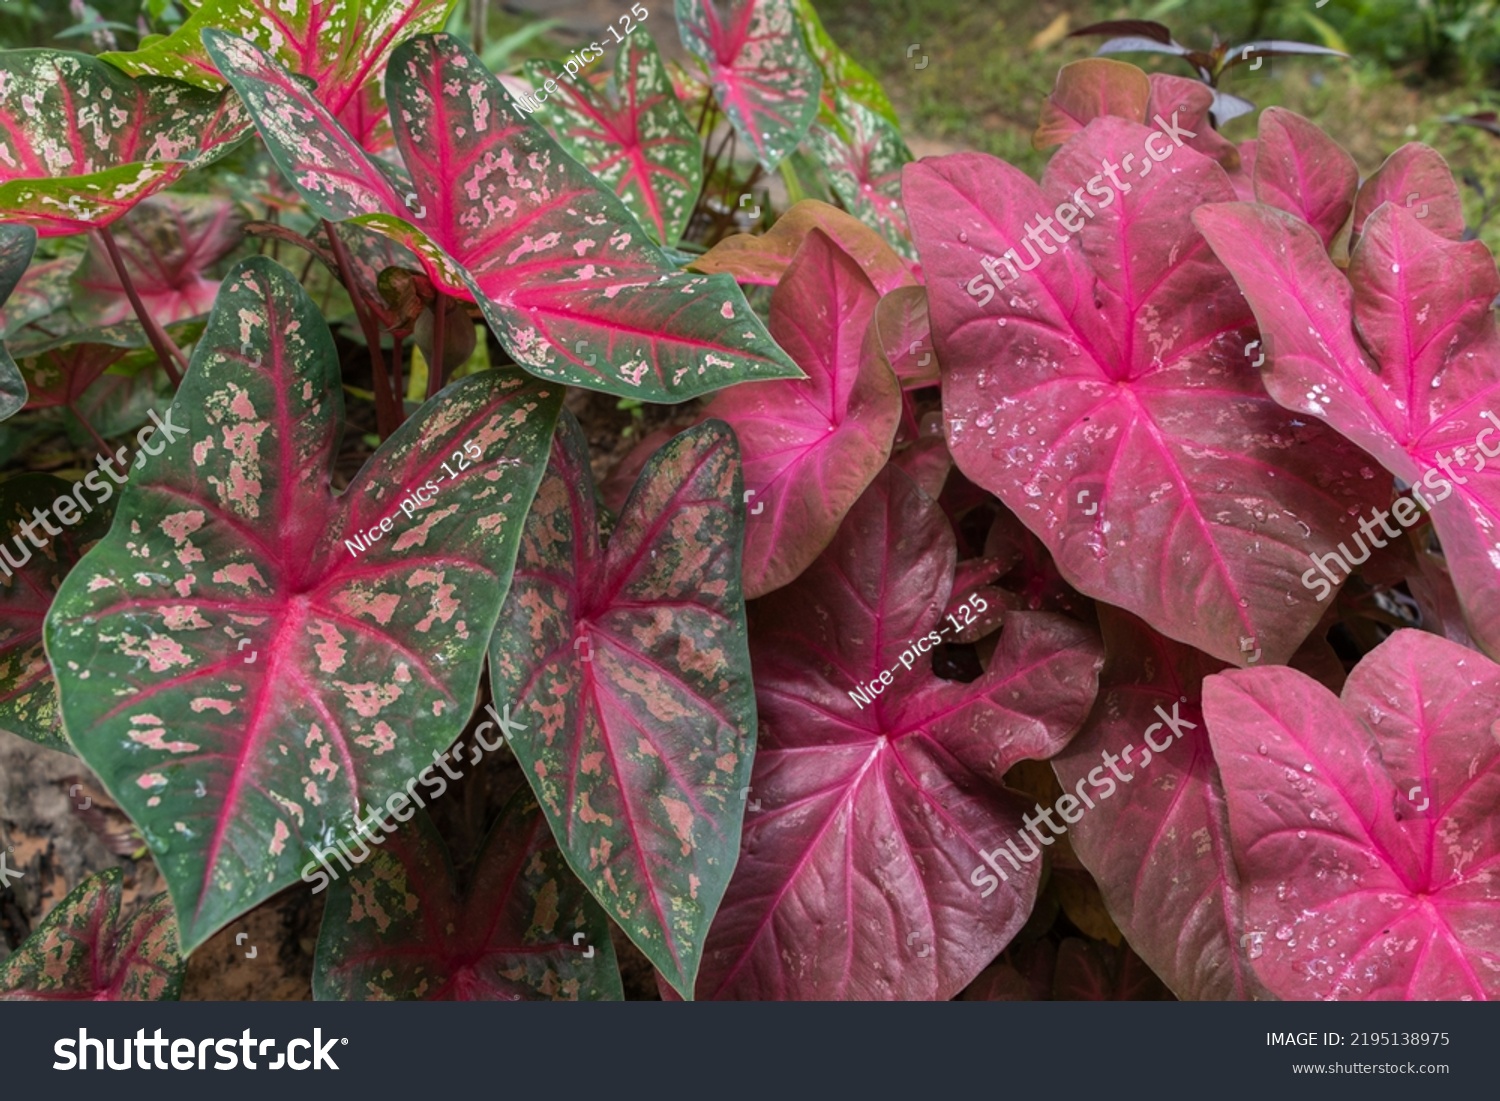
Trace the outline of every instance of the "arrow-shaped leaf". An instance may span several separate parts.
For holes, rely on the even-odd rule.
[[[478,302],[494,332],[519,365],[540,376],[645,400],[676,402],[752,378],[799,377],[792,362],[774,345],[732,280],[679,273],[644,235],[622,202],[558,146],[537,121],[516,111],[508,93],[466,47],[448,35],[417,38],[396,50],[386,76],[397,144],[413,177],[407,197],[303,87],[252,44],[209,30],[203,35],[215,62],[245,99],[275,159],[319,215],[336,221],[354,217],[416,251],[436,284]]]
[[[112,868],[88,878],[52,910],[32,934],[0,968],[0,1001],[175,1001],[179,995],[185,964],[181,956],[170,903],[166,895],[157,896],[122,921],[121,907],[123,872]]]
[[[341,378],[329,329],[291,274],[264,258],[250,258],[230,272],[165,424],[177,438],[160,455],[139,457],[109,533],[67,577],[47,622],[47,651],[60,680],[65,727],[81,755],[144,834],[169,885],[189,952],[230,919],[296,880],[310,844],[344,831],[360,805],[378,805],[410,783],[454,737],[471,714],[486,644],[506,590],[526,509],[541,475],[561,390],[514,372],[483,372],[452,385],[411,417],[337,497],[328,483],[342,428]]]
[[[529,792],[522,792],[494,825],[462,894],[458,889],[450,854],[425,812],[416,809],[414,819],[384,840],[371,859],[332,885],[322,923],[313,980],[317,1000],[622,1000],[623,993],[606,918],[563,861]]]
[[[740,580],[740,550],[744,521],[739,460],[733,435],[722,422],[710,421],[675,438],[649,461],[622,512],[607,549],[601,546],[586,447],[577,424],[566,418],[527,527],[513,588],[491,645],[493,698],[512,701],[529,730],[511,742],[566,858],[588,888],[677,991],[691,995],[707,931],[734,868],[755,739],[755,718]]]
[[[87,55],[51,50],[0,51],[0,217],[33,225],[41,236],[69,235],[110,224],[141,200],[172,184],[185,172],[219,157],[244,131],[248,121],[238,100],[231,94],[214,94],[158,78],[132,79],[115,68]]]

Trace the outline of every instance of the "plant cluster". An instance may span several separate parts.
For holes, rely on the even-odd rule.
[[[1095,997],[1486,998],[1500,995],[1500,575],[1500,476],[1483,439],[1500,404],[1495,259],[1465,232],[1456,184],[1435,150],[1405,145],[1368,179],[1320,128],[1278,107],[1237,147],[1214,129],[1214,87],[1100,58],[1063,67],[1035,135],[1054,151],[1040,182],[983,153],[913,160],[880,85],[829,38],[807,0],[675,0],[686,66],[664,62],[644,17],[600,71],[533,64],[499,77],[445,25],[443,0],[201,0],[175,31],[127,53],[0,51],[0,402],[12,475],[0,483],[0,521],[26,558],[0,578],[0,725],[82,761],[140,832],[168,893],[131,913],[114,872],[84,882],[0,968],[0,997],[174,997],[187,953],[280,891],[327,887],[312,988],[321,999],[621,998],[614,933],[651,963],[665,997],[763,999]],[[600,483],[590,453],[589,394],[678,410]],[[442,792],[481,766],[511,769],[505,808],[474,837],[443,829]],[[1348,554],[1361,520],[1444,484],[1362,560]],[[96,457],[122,487],[59,527]],[[1107,164],[1124,164],[1106,201],[1075,208]],[[112,440],[157,431],[128,469]],[[794,200],[777,216],[762,182],[774,172]],[[1347,562],[1316,594],[1307,578],[1331,555]],[[984,285],[1020,248],[1037,262]]]

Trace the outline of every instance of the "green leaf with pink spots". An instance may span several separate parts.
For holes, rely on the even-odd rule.
[[[370,102],[380,103],[378,81],[396,44],[414,35],[442,29],[455,0],[204,0],[172,34],[156,39],[129,53],[106,53],[103,59],[131,74],[168,77],[208,89],[220,89],[224,82],[206,51],[200,36],[205,27],[231,32],[269,49],[288,70],[315,81],[318,98],[368,150],[391,145],[383,111],[369,111]]]
[[[682,43],[703,61],[718,104],[766,170],[771,171],[800,144],[819,112],[823,73],[805,45],[792,0],[730,0],[723,16],[713,0],[675,0],[675,10]]]
[[[24,474],[0,483],[0,728],[61,752],[73,752],[64,737],[58,708],[56,684],[43,645],[43,622],[61,583],[85,549],[102,537],[108,527],[114,483],[100,471],[94,469],[74,497],[75,484],[47,474]],[[47,518],[61,533],[53,535],[37,523],[35,510],[49,510]],[[74,522],[63,527],[56,521],[71,516]],[[59,518],[56,506],[62,502],[64,511]],[[27,540],[26,529],[35,537]]]
[[[448,849],[423,810],[407,811],[408,822],[386,837],[369,860],[332,884],[320,932],[313,982],[314,998],[325,1001],[408,1000],[450,1001],[623,1000],[623,992],[606,917],[564,862],[529,791],[524,791],[509,804],[491,832],[461,892]]]
[[[901,197],[901,168],[913,159],[897,127],[872,110],[839,93],[838,98],[840,117],[847,136],[819,123],[810,131],[810,144],[826,168],[832,188],[850,212],[875,229],[907,260],[917,259]]]
[[[273,157],[317,215],[336,221],[355,219],[416,252],[434,283],[449,294],[475,301],[514,362],[540,377],[647,401],[675,403],[749,379],[801,377],[796,367],[770,337],[731,278],[682,273],[652,244],[621,200],[559,146],[540,123],[520,110],[500,83],[462,43],[448,35],[420,36],[394,51],[385,83],[397,146],[411,174],[409,184],[369,157],[307,89],[252,43],[210,30],[203,35],[215,63],[244,98]]]
[[[134,80],[107,64],[86,55],[53,50],[31,49],[0,52],[0,219],[28,223],[42,236],[72,235],[110,224],[145,198],[175,183],[185,172],[215,159],[245,132],[248,120],[239,99],[228,93],[215,94],[156,77]]]
[[[86,879],[48,914],[32,934],[0,968],[0,1001],[161,1001],[178,999],[185,967],[168,898],[162,894],[122,916],[122,871],[112,868]]]
[[[491,644],[490,665],[494,699],[509,702],[525,730],[510,741],[567,861],[604,908],[678,992],[691,997],[707,931],[735,865],[757,725],[740,582],[744,511],[738,447],[731,429],[713,419],[669,441],[646,465],[606,546],[602,545],[586,444],[577,422],[565,417],[523,538],[514,583]]]
[[[344,423],[340,371],[329,329],[290,273],[263,257],[241,262],[228,276],[165,423],[178,438],[133,466],[110,532],[66,578],[46,622],[46,645],[60,688],[64,726],[78,752],[141,831],[168,883],[188,952],[230,920],[297,880],[311,845],[343,832],[360,805],[385,803],[452,742],[472,713],[486,645],[507,588],[526,512],[542,474],[562,389],[513,371],[485,371],[455,383],[415,412],[338,495],[330,483]]]
[[[560,80],[557,93],[543,100],[541,114],[562,146],[617,194],[657,244],[674,244],[682,238],[702,184],[703,145],[678,101],[658,49],[642,27],[628,35],[608,87],[600,89],[583,80]],[[533,84],[540,89],[555,71],[554,63],[530,62],[526,69]]]

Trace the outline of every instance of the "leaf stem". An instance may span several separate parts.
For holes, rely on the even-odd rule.
[[[65,404],[65,408],[83,425],[95,442],[101,454],[110,455],[111,453],[107,443],[90,422],[71,400]]]
[[[378,434],[384,439],[394,432],[402,419],[400,406],[393,406],[393,393],[382,349],[379,327],[369,313],[352,276],[353,267],[342,239],[336,233],[335,226],[325,219],[323,224],[338,267],[339,277],[350,297],[368,347],[372,369]]]
[[[136,288],[114,238],[111,227],[105,226],[99,232],[107,254],[125,293],[153,348],[175,388],[180,385],[182,378],[179,368],[185,371],[187,363],[183,354],[156,320],[146,309]]]

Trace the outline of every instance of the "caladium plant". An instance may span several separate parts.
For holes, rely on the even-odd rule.
[[[731,280],[677,273],[642,233],[617,196],[562,151],[539,123],[516,108],[508,93],[463,44],[446,35],[416,38],[394,52],[386,79],[397,146],[414,176],[398,187],[316,99],[269,56],[245,41],[213,30],[203,32],[211,57],[243,97],[278,164],[316,213],[331,220],[356,219],[415,250],[437,287],[477,301],[498,338],[520,365],[543,377],[645,400],[679,401],[750,378],[797,377],[798,371],[774,345]]]
[[[676,97],[658,48],[640,27],[627,36],[608,87],[597,88],[583,80],[564,81],[542,104],[542,115],[562,146],[616,193],[657,244],[673,245],[682,238],[703,184],[703,145]],[[553,71],[542,62],[527,65],[534,85],[542,87]]]
[[[970,982],[1023,925],[1037,888],[1040,865],[1028,863],[982,895],[970,872],[984,870],[982,852],[1004,849],[1008,835],[1022,835],[1025,804],[1001,782],[1006,769],[1023,758],[1050,758],[1075,734],[1092,702],[1101,658],[1096,640],[1082,625],[1047,613],[1011,614],[985,671],[970,684],[932,677],[928,653],[953,593],[957,550],[950,525],[939,507],[898,470],[887,467],[854,506],[829,547],[798,580],[759,603],[751,644],[762,730],[750,787],[751,807],[738,867],[710,937],[696,993],[702,998],[950,998]]]
[[[714,420],[670,440],[647,464],[603,546],[581,430],[566,418],[526,528],[512,590],[491,644],[492,693],[536,725],[511,743],[570,867],[676,991],[691,995],[709,927],[734,866],[757,728],[740,582],[740,544],[745,522],[740,465],[733,433]]]
[[[484,651],[507,586],[524,516],[541,473],[561,393],[517,372],[489,372],[462,380],[413,415],[338,497],[327,477],[342,427],[342,399],[334,347],[326,326],[292,275],[265,258],[250,258],[230,272],[166,422],[178,436],[153,457],[140,456],[109,533],[64,581],[47,620],[47,651],[63,686],[64,726],[81,755],[141,830],[166,878],[189,952],[228,920],[296,880],[313,844],[348,832],[362,805],[381,805],[416,777],[457,734],[473,708]]]
[[[722,16],[712,0],[675,0],[676,17],[684,45],[701,60],[717,101],[740,136],[744,138],[765,170],[771,171],[802,141],[818,114],[823,77],[803,39],[792,0],[732,0]]]
[[[1066,579],[1080,591],[1137,613],[1162,632],[1225,660],[1243,663],[1258,649],[1272,662],[1288,659],[1323,613],[1300,580],[1311,554],[1334,550],[1344,514],[1374,507],[1382,492],[1362,452],[1279,406],[1266,391],[1245,352],[1255,339],[1250,309],[1191,221],[1194,207],[1234,197],[1223,167],[1193,149],[1174,145],[1120,181],[1117,169],[1146,154],[1149,129],[1116,117],[1099,117],[1069,139],[1049,164],[1041,188],[1012,167],[982,154],[954,154],[907,167],[904,186],[928,289],[950,450],[968,478],[993,492],[1048,546]],[[1055,207],[1069,233],[1053,246],[1039,231]],[[1179,571],[1194,579],[1190,600],[1165,580]],[[1121,187],[1102,185],[1110,164]]]
[[[332,885],[321,929],[313,985],[318,1000],[620,1000],[620,979],[604,915],[566,867],[533,800],[515,798],[486,840],[463,894],[456,888],[452,858],[424,810],[416,810],[414,820],[381,843],[372,858]]]
[[[1500,996],[1500,893],[1493,870],[1500,859],[1500,745],[1491,729],[1500,703],[1500,666],[1464,647],[1423,632],[1401,629],[1356,665],[1339,697],[1301,672],[1283,668],[1236,671],[1211,677],[1204,683],[1204,712],[1224,783],[1236,863],[1245,888],[1244,937],[1255,972],[1276,996],[1286,999],[1493,999]]]
[[[215,94],[157,78],[131,79],[111,66],[86,55],[50,50],[0,51],[0,132],[7,154],[0,158],[0,218],[32,225],[41,236],[68,235],[111,224],[140,201],[174,183],[185,171],[211,163],[245,132],[246,117],[238,99],[228,94]]]
[[[34,252],[37,236],[34,227],[19,225],[0,225],[0,307],[5,306],[25,273]],[[27,397],[25,384],[9,351],[0,342],[0,422],[7,419],[25,405]],[[8,326],[0,328],[0,336],[4,336]]]
[[[0,1000],[71,1001],[173,1001],[179,996],[185,964],[180,954],[171,904],[164,894],[135,907],[127,916],[122,907],[122,873],[116,868],[91,876],[53,908],[27,941],[0,967]]]

